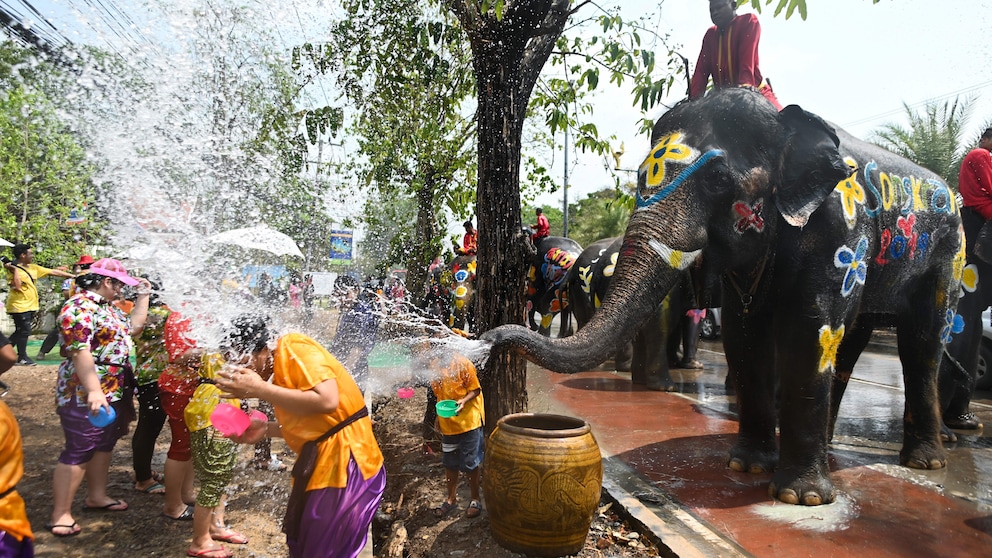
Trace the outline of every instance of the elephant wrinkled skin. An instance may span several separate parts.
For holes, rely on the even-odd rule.
[[[859,141],[793,104],[779,113],[755,90],[736,88],[718,90],[701,99],[681,103],[657,120],[652,135],[652,150],[639,172],[637,207],[626,231],[613,283],[600,310],[578,334],[562,340],[546,340],[518,326],[501,326],[482,335],[498,348],[515,350],[541,365],[560,372],[577,372],[599,364],[620,339],[627,338],[705,249],[704,266],[724,274],[723,339],[730,373],[735,377],[740,419],[738,438],[730,453],[730,466],[737,471],[774,471],[769,493],[787,503],[815,505],[833,502],[836,493],[828,474],[827,458],[832,380],[841,362],[849,366],[865,346],[872,322],[895,324],[907,395],[901,463],[916,468],[941,468],[947,461],[940,439],[936,376],[943,343],[958,326],[954,315],[964,260],[960,214],[953,194],[938,176],[882,149]],[[776,441],[776,424],[780,430],[781,448]],[[776,389],[780,398],[776,415]]]

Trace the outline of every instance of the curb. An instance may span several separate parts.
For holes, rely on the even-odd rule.
[[[712,529],[665,493],[643,478],[626,464],[617,458],[604,456],[602,461],[604,470],[603,493],[618,506],[614,509],[656,545],[661,556],[681,558],[746,557],[751,556],[743,548]]]

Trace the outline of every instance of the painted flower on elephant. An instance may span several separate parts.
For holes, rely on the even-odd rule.
[[[592,273],[591,266],[584,267],[579,267],[579,277],[581,284],[582,291],[588,294],[591,290],[591,285]]]
[[[961,286],[962,290],[961,295],[962,296],[966,293],[972,293],[976,291],[979,283],[979,274],[977,266],[974,264],[970,264],[965,266],[961,274]]]
[[[604,268],[603,275],[605,277],[612,277],[615,271],[615,270],[619,255],[619,252],[614,252],[611,256],[610,260],[611,264]]]
[[[819,342],[821,353],[818,368],[819,373],[834,369],[836,365],[836,357],[841,342],[844,336],[845,328],[843,324],[836,330],[824,324],[819,331]]]
[[[841,294],[845,297],[849,297],[857,284],[864,286],[866,280],[867,268],[866,260],[868,245],[868,239],[862,236],[854,250],[846,246],[842,246],[835,252],[834,265],[839,268],[846,270],[842,285]]]
[[[866,194],[864,189],[858,181],[856,172],[849,177],[837,184],[835,190],[840,194],[844,217],[849,228],[853,229],[857,221],[858,207],[866,202]],[[848,157],[843,160],[850,167],[857,169],[857,163],[852,158]]]
[[[680,161],[689,157],[694,153],[691,148],[681,143],[682,135],[679,131],[661,139],[642,165],[641,170],[647,172],[646,185],[651,188],[659,186],[665,182],[666,170],[666,162],[671,161]]]
[[[946,344],[950,342],[953,335],[960,333],[964,330],[964,319],[952,310],[948,309],[945,316],[945,325],[942,327],[940,335],[942,343]]]

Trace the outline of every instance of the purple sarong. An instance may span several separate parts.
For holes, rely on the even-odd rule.
[[[0,531],[0,558],[33,558],[34,554],[33,539],[26,537],[23,540],[19,541],[14,537],[5,532]]]
[[[345,488],[330,488],[308,491],[297,541],[286,537],[290,555],[294,558],[356,558],[365,545],[369,526],[382,498],[386,483],[386,476],[384,468],[366,481],[352,456],[348,466],[348,480]]]

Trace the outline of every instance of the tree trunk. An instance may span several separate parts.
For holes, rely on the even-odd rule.
[[[526,262],[519,238],[521,227],[519,176],[522,125],[525,114],[515,114],[513,96],[520,79],[520,62],[524,48],[504,41],[492,40],[474,52],[474,64],[477,76],[485,78],[479,83],[478,137],[479,155],[477,205],[478,228],[480,237],[476,278],[476,317],[479,331],[486,331],[500,325],[523,323],[525,303],[525,268]],[[485,396],[487,424],[491,429],[503,415],[527,410],[526,373],[526,360],[520,356],[501,351],[491,355],[485,372],[480,379]]]
[[[568,18],[572,0],[518,0],[505,2],[502,18],[495,18],[493,8],[482,13],[480,1],[446,0],[446,4],[459,18],[471,42],[478,93],[478,169],[477,220],[479,235],[476,281],[476,311],[478,330],[485,331],[506,324],[523,324],[525,298],[526,246],[521,226],[519,178],[522,130],[530,96],[545,63]],[[495,350],[480,378],[485,401],[487,430],[491,430],[502,416],[527,410],[525,358]]]
[[[418,213],[413,242],[414,246],[407,260],[407,269],[406,290],[411,302],[417,307],[421,307],[425,296],[428,277],[427,269],[433,258],[439,255],[436,246],[432,245],[432,241],[437,233],[437,224],[435,214],[436,177],[432,174],[427,172],[424,183],[417,192],[417,201]]]

